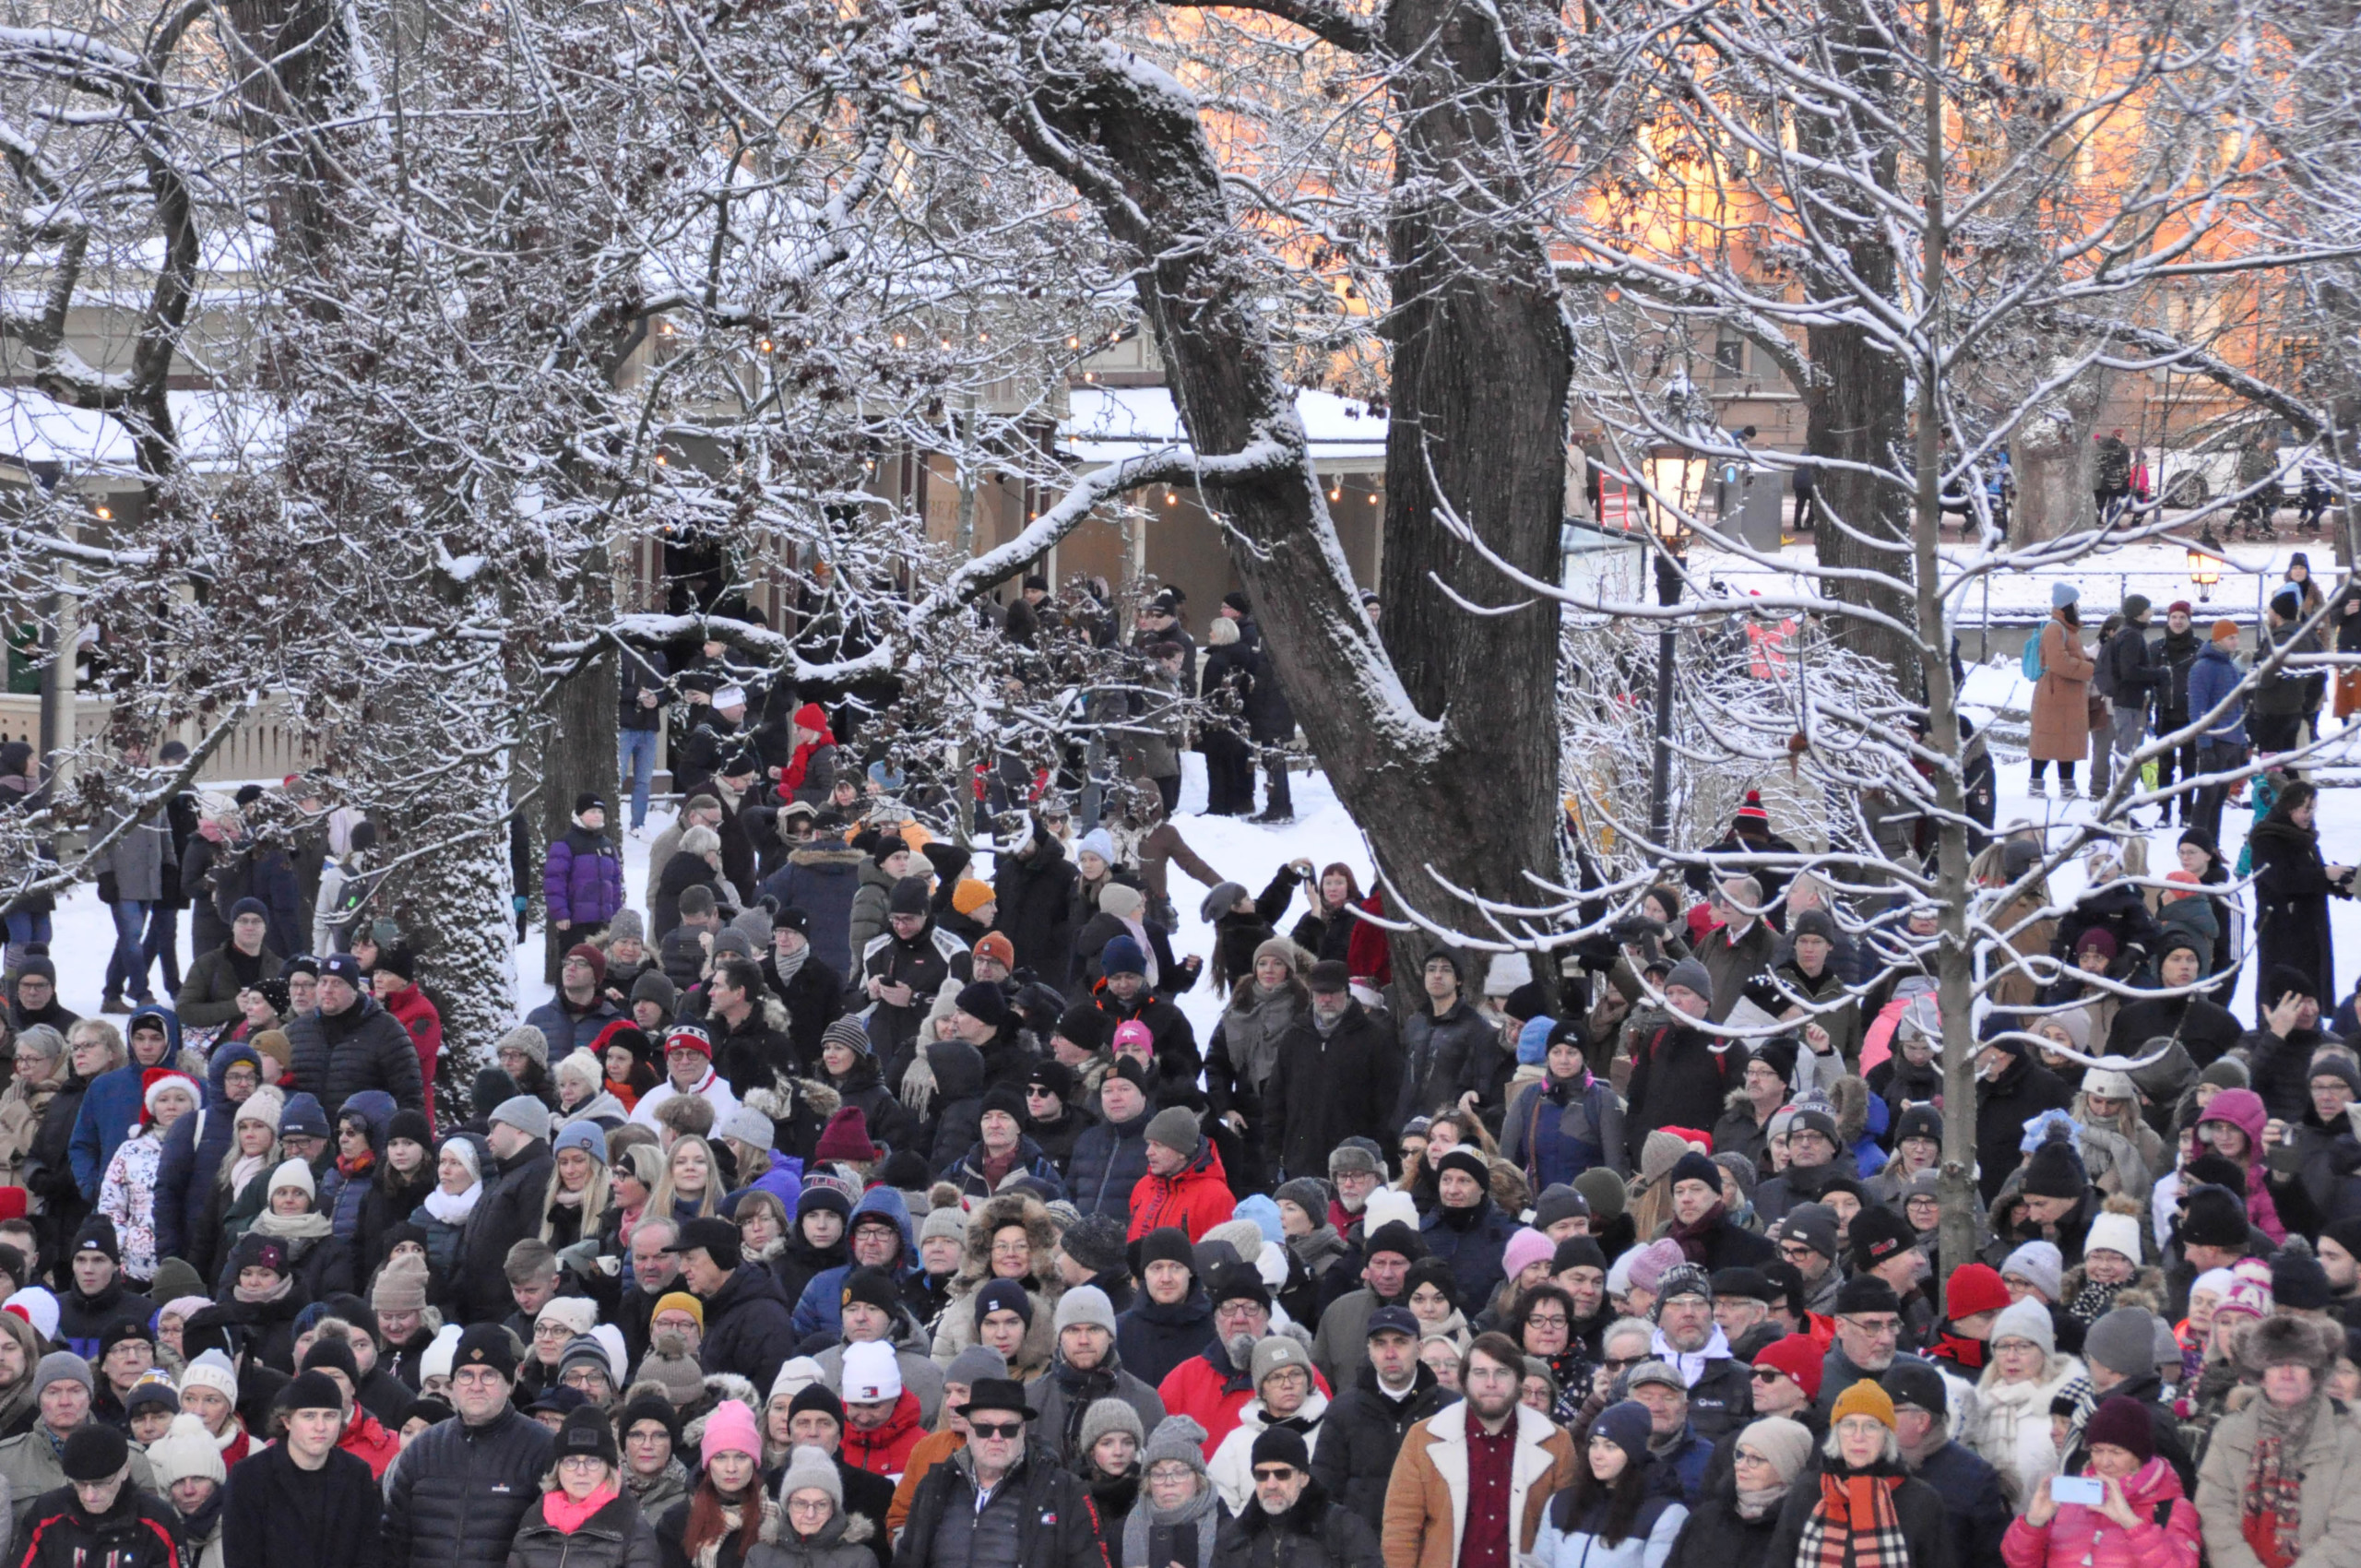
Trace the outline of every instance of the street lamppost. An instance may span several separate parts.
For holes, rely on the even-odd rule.
[[[1655,578],[1659,604],[1667,608],[1679,604],[1682,591],[1681,561],[1691,537],[1683,514],[1695,504],[1695,490],[1702,482],[1706,462],[1677,446],[1663,446],[1650,453],[1655,529],[1661,548],[1656,557]],[[1668,842],[1668,781],[1676,629],[1668,618],[1660,626],[1650,802],[1651,842],[1662,847]],[[1677,505],[1667,505],[1667,495],[1675,498]]]
[[[2201,603],[2210,601],[2210,588],[2220,580],[2223,568],[2220,545],[2211,532],[2210,519],[2202,526],[2199,540],[2189,548],[2187,554],[2188,572],[2190,579],[2199,588]]]

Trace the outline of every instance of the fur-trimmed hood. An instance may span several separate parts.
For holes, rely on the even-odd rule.
[[[991,1241],[994,1231],[1013,1224],[1024,1225],[1034,1256],[1027,1283],[1052,1301],[1061,1289],[1054,1264],[1056,1229],[1043,1204],[1027,1194],[1007,1194],[993,1196],[977,1206],[968,1216],[965,1253],[952,1290],[957,1295],[968,1294],[991,1276]]]
[[[733,1399],[743,1402],[761,1422],[765,1400],[751,1381],[733,1372],[706,1373],[702,1380],[704,1391],[698,1398],[679,1411],[682,1422],[681,1449],[685,1452],[696,1452],[708,1419],[720,1403]]]

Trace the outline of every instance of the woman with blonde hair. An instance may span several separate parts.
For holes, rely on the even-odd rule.
[[[552,1139],[553,1165],[542,1202],[540,1238],[556,1251],[600,1235],[611,1194],[605,1134],[594,1121],[574,1123],[561,1129]]]
[[[647,1206],[654,1212],[682,1221],[711,1217],[718,1213],[721,1185],[709,1142],[702,1136],[685,1134],[673,1143]]]
[[[1983,1413],[1971,1446],[1998,1473],[2011,1509],[2022,1510],[2060,1467],[2060,1456],[2053,1438],[2049,1413],[2053,1398],[2088,1389],[2084,1368],[2074,1357],[2057,1352],[2052,1314],[2037,1299],[2028,1298],[2003,1309],[1994,1320],[1987,1343],[1987,1359],[1977,1384]]]

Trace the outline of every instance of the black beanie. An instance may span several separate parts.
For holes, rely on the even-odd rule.
[[[1054,1032],[1076,1046],[1093,1052],[1107,1049],[1110,1033],[1110,1025],[1106,1016],[1094,1006],[1087,1004],[1077,1004],[1067,1009],[1059,1018]]]
[[[1144,1277],[1147,1265],[1157,1261],[1175,1262],[1188,1269],[1193,1277],[1196,1272],[1195,1255],[1186,1231],[1177,1227],[1163,1227],[1150,1231],[1139,1243],[1139,1266]]]
[[[810,1384],[793,1396],[789,1412],[790,1417],[809,1411],[819,1411],[828,1415],[841,1428],[847,1423],[843,1404],[835,1392],[822,1383]]]
[[[68,1482],[94,1482],[112,1479],[126,1467],[130,1451],[126,1437],[113,1427],[91,1420],[74,1430],[63,1445],[62,1467]]]
[[[667,1398],[658,1394],[646,1393],[635,1397],[624,1407],[618,1423],[619,1431],[626,1439],[635,1425],[644,1420],[653,1420],[662,1424],[673,1447],[677,1449],[681,1442],[681,1420],[677,1410]]]
[[[1596,1240],[1587,1236],[1573,1236],[1559,1242],[1551,1257],[1550,1271],[1552,1276],[1561,1274],[1568,1269],[1580,1266],[1596,1267],[1604,1271],[1608,1266],[1603,1250]]]
[[[2037,1147],[2027,1161],[2022,1190],[2026,1196],[2080,1198],[2087,1190],[2087,1177],[2070,1145],[2063,1138],[2046,1141]]]

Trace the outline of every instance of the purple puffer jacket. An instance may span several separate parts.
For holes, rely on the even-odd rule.
[[[625,905],[621,859],[613,844],[602,834],[594,834],[577,825],[549,847],[544,868],[543,887],[550,921],[568,921],[576,925],[601,925],[612,919]]]

